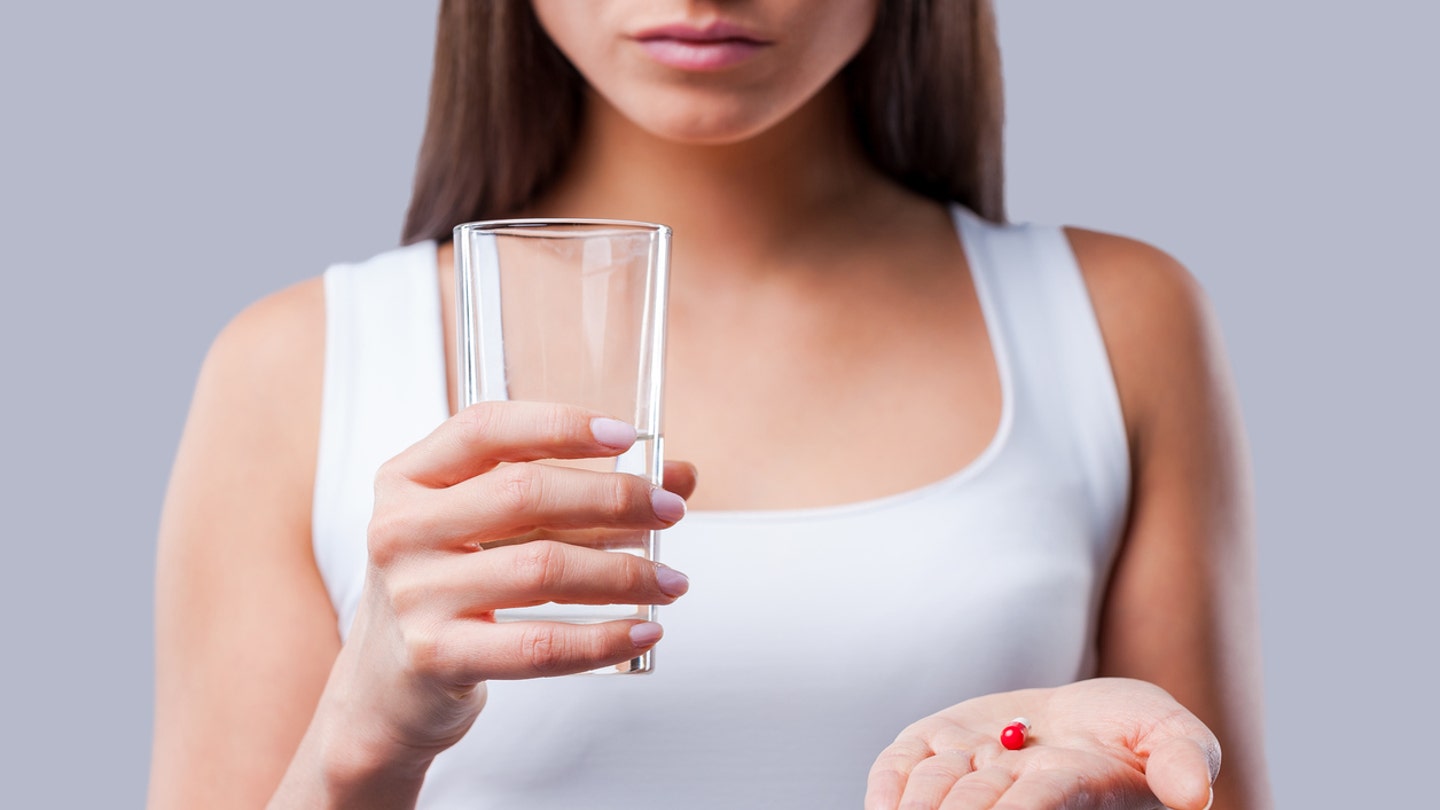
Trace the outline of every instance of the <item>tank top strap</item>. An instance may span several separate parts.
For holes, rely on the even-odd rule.
[[[424,242],[383,253],[363,263],[333,265],[324,272],[326,339],[321,423],[312,514],[312,541],[316,562],[337,611],[342,634],[347,633],[363,582],[366,556],[365,535],[373,505],[373,480],[379,465],[433,430],[448,415],[440,301],[436,275],[436,244]]]
[[[1012,443],[1029,447],[1025,457],[1062,468],[1084,485],[1094,515],[1107,530],[1100,533],[1117,538],[1128,510],[1130,483],[1129,445],[1113,373],[1084,278],[1066,235],[1061,228],[1029,224],[1001,225],[989,222],[958,205],[953,211],[994,344],[1005,396],[1011,397]]]

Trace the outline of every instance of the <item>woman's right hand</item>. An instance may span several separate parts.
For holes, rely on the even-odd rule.
[[[538,403],[480,403],[453,416],[426,438],[386,463],[377,474],[374,511],[368,534],[369,566],[354,625],[333,669],[315,717],[324,719],[331,761],[357,772],[427,767],[431,758],[461,739],[484,705],[486,680],[535,678],[581,672],[631,659],[657,643],[660,625],[630,619],[582,626],[555,622],[494,622],[493,610],[554,602],[588,604],[669,604],[688,589],[688,580],[678,572],[630,554],[610,552],[551,538],[592,533],[573,530],[642,530],[670,526],[684,516],[684,499],[694,488],[693,466],[667,465],[666,484],[679,493],[653,488],[641,477],[527,462],[617,456],[635,442],[635,430],[626,424],[575,407]]]

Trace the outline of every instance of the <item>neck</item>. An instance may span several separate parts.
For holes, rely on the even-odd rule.
[[[675,230],[676,267],[704,268],[719,256],[727,266],[760,268],[794,251],[808,233],[827,231],[834,222],[854,221],[856,206],[893,192],[894,185],[870,165],[856,141],[839,87],[833,83],[781,123],[756,136],[737,143],[721,145],[684,144],[660,138],[635,125],[592,91],[588,100],[586,119],[577,148],[560,181],[524,213],[536,216],[613,218],[661,222]]]

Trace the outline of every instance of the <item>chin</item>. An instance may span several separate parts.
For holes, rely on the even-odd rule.
[[[742,142],[758,135],[782,121],[790,111],[758,99],[719,98],[682,91],[661,94],[648,94],[638,100],[620,99],[610,101],[619,114],[650,134],[668,141],[696,145],[724,145]]]
[[[702,115],[688,117],[671,115],[660,121],[641,121],[637,123],[650,134],[668,141],[690,145],[727,145],[743,142],[760,134],[770,127],[770,121],[718,119]]]

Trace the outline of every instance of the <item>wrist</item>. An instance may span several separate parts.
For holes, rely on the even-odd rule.
[[[322,772],[327,783],[342,787],[352,784],[366,785],[386,781],[422,780],[435,756],[443,749],[423,749],[400,742],[381,725],[376,722],[383,713],[361,708],[357,700],[347,699],[326,701],[322,699],[322,704],[317,710],[313,730],[318,743]],[[339,690],[343,695],[349,690]]]
[[[436,751],[422,751],[398,743],[375,722],[379,712],[360,709],[363,702],[332,673],[332,681],[321,701],[302,746],[312,749],[309,757],[329,807],[411,807]]]
[[[429,763],[385,761],[352,753],[340,753],[327,756],[321,768],[323,786],[328,806],[338,808],[385,808],[412,807],[422,786]]]
[[[387,746],[368,744],[355,736],[343,734],[324,734],[319,757],[319,775],[328,808],[412,808],[434,756]]]
[[[268,806],[268,810],[284,810],[306,808],[332,808],[350,810],[395,810],[414,807],[427,770],[432,757],[422,757],[387,755],[380,747],[357,744],[358,738],[320,722],[314,722],[304,738],[281,783]]]

